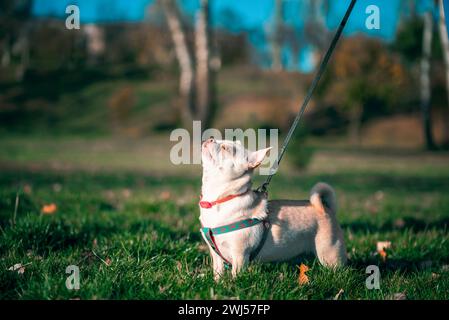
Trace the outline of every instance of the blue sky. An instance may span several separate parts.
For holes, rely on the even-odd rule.
[[[251,43],[262,55],[269,56],[267,52],[270,48],[266,35],[273,20],[275,0],[210,0],[212,16],[212,20],[216,26],[222,27],[234,32],[248,32]],[[137,22],[145,19],[146,8],[155,1],[153,0],[34,0],[33,11],[36,16],[46,17],[50,16],[62,18],[66,17],[65,8],[72,3],[80,7],[81,22],[107,22],[120,21]],[[356,5],[345,29],[345,35],[349,36],[359,33],[364,33],[369,36],[376,37],[388,42],[394,40],[399,20],[401,14],[407,14],[407,6],[402,5],[411,0],[358,0]],[[300,0],[286,0],[284,6],[284,19],[286,23],[294,27],[296,33],[300,36],[308,13],[307,2]],[[351,0],[334,0],[329,2],[329,10],[325,22],[328,29],[333,30],[337,27]],[[368,30],[365,26],[365,21],[368,16],[365,12],[366,7],[372,4],[378,5],[380,12],[380,30]],[[311,65],[312,48],[306,45],[299,55],[299,66],[290,66],[306,72],[314,69]],[[178,0],[184,12],[191,16],[196,12],[200,0]],[[417,11],[422,12],[432,6],[432,0],[417,0]],[[287,57],[292,55],[288,46],[284,50],[288,65],[292,59]]]

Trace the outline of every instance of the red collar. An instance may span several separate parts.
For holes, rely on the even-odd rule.
[[[240,194],[233,195],[229,195],[225,197],[218,199],[212,202],[204,201],[200,201],[199,204],[201,208],[209,209],[215,205],[226,202],[235,198],[243,195],[247,193],[249,190],[246,191]],[[200,195],[200,199],[202,199],[202,195]]]

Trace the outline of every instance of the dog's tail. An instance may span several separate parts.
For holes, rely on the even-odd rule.
[[[333,188],[329,185],[325,183],[320,182],[315,185],[311,190],[310,203],[317,209],[321,212],[329,213],[335,215],[337,211],[337,204],[335,192]]]

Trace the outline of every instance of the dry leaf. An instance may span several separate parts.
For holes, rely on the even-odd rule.
[[[405,220],[401,218],[399,218],[395,220],[393,224],[394,227],[400,229],[404,228],[406,224]]]
[[[342,290],[341,288],[338,293],[335,295],[334,300],[339,300],[339,299],[344,292],[343,288]]]
[[[49,215],[53,214],[57,211],[57,207],[56,204],[52,203],[51,204],[45,205],[42,207],[41,212],[44,214]]]
[[[407,297],[405,293],[403,292],[399,292],[401,293],[396,293],[388,297],[388,300],[407,300]]]
[[[122,196],[126,198],[130,198],[132,195],[132,191],[129,189],[123,189],[122,192]]]
[[[25,271],[25,266],[20,263],[18,263],[14,265],[7,269],[10,271],[17,271],[18,274],[23,274]]]
[[[304,285],[309,283],[309,279],[306,273],[309,269],[309,267],[301,263],[302,264],[298,267],[300,272],[299,274],[298,281],[299,285]]]
[[[381,257],[384,262],[385,262],[387,258],[387,254],[386,249],[389,249],[391,246],[391,242],[389,241],[378,241],[377,244],[376,248],[378,253]]]
[[[378,251],[379,254],[384,262],[385,262],[387,258],[387,254],[386,251],[382,249],[383,250]]]
[[[160,198],[163,200],[169,200],[171,197],[171,193],[168,191],[163,191],[162,193],[161,191]]]
[[[107,266],[111,266],[112,262],[112,261],[109,257],[104,260],[106,261],[104,261]]]
[[[380,190],[378,191],[374,194],[374,198],[378,201],[382,201],[384,199],[385,195],[383,191]]]
[[[391,241],[378,241],[377,244],[377,250],[378,252],[383,250],[388,249],[391,247]]]
[[[32,186],[28,184],[26,184],[23,186],[23,190],[25,194],[31,194],[32,192]]]

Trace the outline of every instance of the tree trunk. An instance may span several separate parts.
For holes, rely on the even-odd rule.
[[[422,118],[423,132],[427,150],[435,150],[435,146],[432,133],[431,110],[431,94],[430,71],[430,63],[433,29],[433,20],[432,13],[429,11],[424,14],[424,23],[423,38],[422,49],[421,70],[420,74],[421,98],[421,106]]]
[[[282,0],[275,0],[275,14],[274,27],[272,39],[272,70],[278,72],[283,70],[281,55],[282,55],[281,49],[282,45]]]
[[[188,48],[185,32],[182,26],[180,14],[174,0],[160,0],[159,2],[163,8],[174,45],[176,55],[180,68],[180,75],[179,88],[181,97],[183,101],[183,105],[181,108],[181,114],[183,118],[183,122],[186,124],[191,124],[195,113],[194,90],[194,78],[192,58]]]
[[[106,48],[104,31],[102,27],[94,23],[90,23],[85,25],[83,29],[87,39],[88,64],[93,65],[97,64],[100,58],[104,53]]]
[[[209,125],[210,116],[211,92],[210,84],[211,80],[210,69],[210,46],[209,41],[210,37],[209,22],[209,7],[208,0],[201,0],[201,8],[197,14],[195,36],[196,60],[196,112],[197,110],[196,119],[203,122],[203,128],[207,128]]]
[[[11,59],[10,45],[9,44],[6,40],[5,43],[3,50],[1,59],[1,63],[2,67],[7,67],[10,65]]]
[[[13,51],[17,51],[17,52],[20,56],[20,63],[15,72],[15,75],[16,81],[22,81],[29,66],[30,55],[29,48],[29,43],[27,27],[25,26],[23,33],[20,35],[15,45],[15,48],[13,48]]]
[[[449,42],[447,29],[445,21],[445,16],[443,4],[443,0],[438,0],[439,8],[439,32],[440,38],[443,54],[445,67],[446,83],[446,91],[448,103],[448,108],[445,113],[445,120],[443,126],[443,147],[449,147]]]

